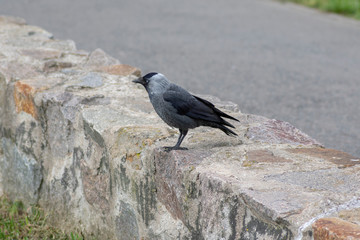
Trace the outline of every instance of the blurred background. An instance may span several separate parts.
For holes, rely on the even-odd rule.
[[[360,21],[322,12],[297,5],[269,0],[231,0],[223,1],[209,0],[205,1],[141,0],[135,1],[107,0],[103,1],[93,0],[0,0],[0,14],[22,17],[30,24],[39,26],[54,34],[55,38],[75,40],[78,49],[91,51],[99,47],[123,63],[132,65],[141,69],[143,73],[154,71],[163,73],[172,81],[197,94],[208,94],[237,103],[243,113],[250,113],[287,121],[319,141],[327,147],[343,150],[360,157]],[[355,4],[360,1],[352,0]]]

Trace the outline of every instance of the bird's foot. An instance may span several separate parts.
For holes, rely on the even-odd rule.
[[[182,147],[178,147],[174,146],[172,147],[164,147],[165,152],[169,152],[173,150],[188,150],[188,148]]]

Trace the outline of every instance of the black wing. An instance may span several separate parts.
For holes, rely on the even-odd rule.
[[[164,94],[164,100],[172,105],[176,110],[178,114],[185,115],[194,119],[216,123],[223,124],[231,127],[235,127],[220,117],[224,117],[232,119],[238,121],[238,120],[224,113],[218,109],[210,102],[201,98],[192,95],[185,90],[175,85],[167,90]]]

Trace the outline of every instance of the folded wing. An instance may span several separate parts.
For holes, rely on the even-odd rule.
[[[212,103],[204,99],[192,95],[185,90],[175,85],[176,86],[171,87],[165,92],[163,96],[165,101],[169,103],[176,109],[177,113],[181,115],[185,115],[193,119],[198,120],[201,125],[203,125],[221,129],[224,132],[229,135],[238,135],[224,126],[228,126],[234,128],[234,126],[228,122],[223,119],[222,117],[231,119],[237,121],[238,120],[221,111],[215,107]]]

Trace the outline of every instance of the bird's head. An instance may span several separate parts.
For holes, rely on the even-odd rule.
[[[135,83],[138,83],[144,86],[148,93],[163,93],[167,88],[170,83],[164,75],[160,73],[152,72],[132,81]]]

